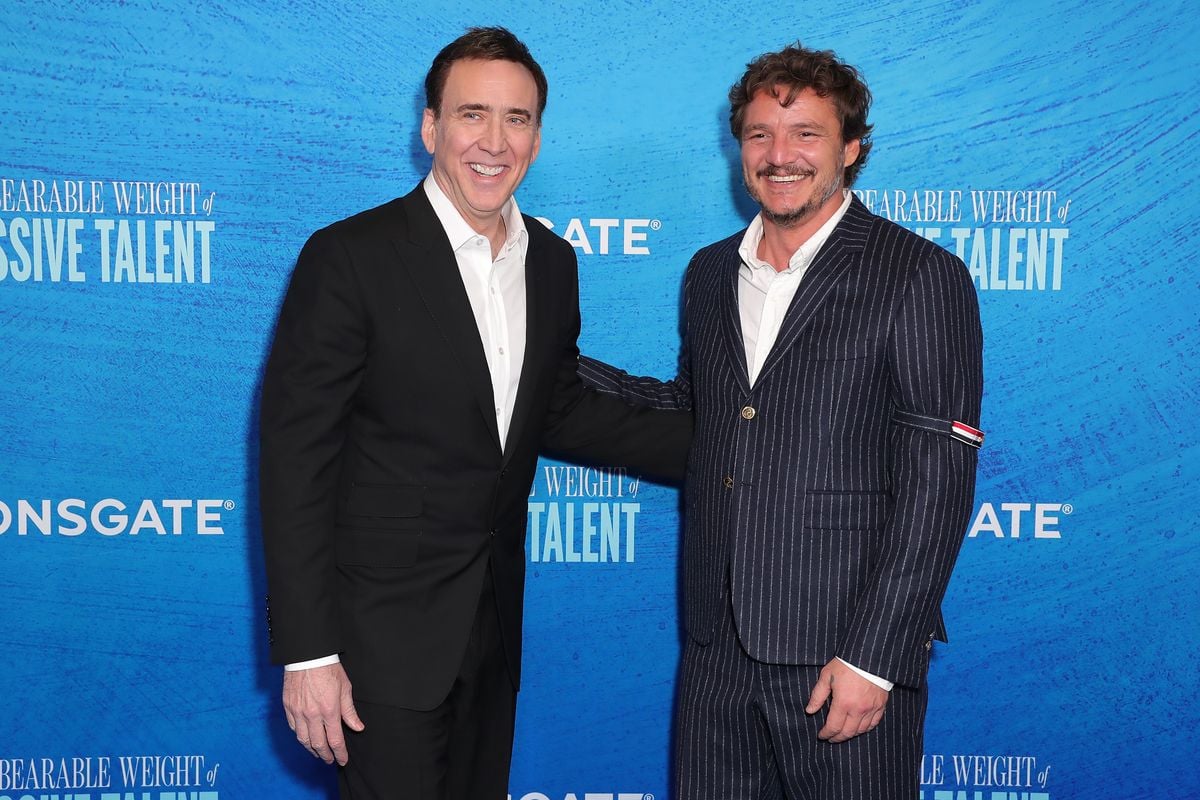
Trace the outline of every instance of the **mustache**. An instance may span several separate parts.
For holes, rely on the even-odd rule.
[[[757,171],[756,176],[764,178],[767,177],[811,177],[815,174],[815,170],[797,165],[769,165]]]

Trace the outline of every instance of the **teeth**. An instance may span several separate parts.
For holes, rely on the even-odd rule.
[[[487,176],[495,176],[501,173],[505,167],[501,166],[487,166],[473,162],[470,166],[473,170],[482,175]]]
[[[798,175],[787,175],[779,176],[771,175],[767,176],[769,181],[774,182],[781,183],[794,182],[799,180],[804,176]]]

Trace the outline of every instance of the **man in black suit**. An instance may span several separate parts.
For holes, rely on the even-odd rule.
[[[740,143],[745,186],[762,209],[747,229],[697,252],[685,273],[685,347],[679,376],[669,383],[634,377],[585,358],[579,371],[585,380],[630,402],[695,410],[695,433],[687,472],[684,556],[686,630],[678,712],[676,776],[680,800],[749,800],[762,797],[910,800],[918,795],[927,666],[933,638],[945,638],[940,606],[973,503],[982,381],[982,341],[975,291],[965,266],[948,252],[869,212],[849,191],[870,150],[869,92],[856,72],[833,55],[796,46],[758,57],[731,90],[731,131]]]
[[[538,151],[547,86],[543,72],[520,41],[501,27],[473,29],[438,53],[427,77],[421,136],[433,159],[431,174],[411,194],[316,232],[303,248],[286,294],[264,380],[261,420],[261,499],[273,660],[286,664],[283,699],[289,724],[312,754],[338,764],[342,797],[478,800],[506,796],[520,658],[527,498],[540,448],[669,477],[682,475],[690,427],[689,414],[638,409],[586,389],[576,375],[579,320],[575,255],[571,247],[519,210],[512,196]]]

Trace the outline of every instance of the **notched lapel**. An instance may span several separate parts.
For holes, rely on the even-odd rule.
[[[870,214],[855,197],[845,214],[814,259],[800,283],[785,315],[777,338],[760,371],[757,380],[761,381],[796,343],[839,281],[849,270],[859,266],[872,223]]]
[[[741,327],[738,297],[738,284],[741,261],[736,242],[732,247],[732,253],[724,260],[726,267],[726,274],[722,276],[718,292],[718,309],[722,339],[725,343],[730,362],[734,367],[733,371],[743,392],[749,394],[750,388],[744,341]]]
[[[497,449],[501,449],[490,375],[478,329],[462,279],[448,239],[422,188],[418,188],[404,198],[404,206],[407,214],[408,232],[394,232],[392,239],[400,258],[430,315],[455,356],[469,385],[472,389]]]
[[[542,366],[535,363],[537,359],[536,345],[541,341],[539,327],[543,317],[541,305],[545,296],[545,282],[543,274],[547,267],[544,249],[535,237],[529,234],[525,268],[526,316],[525,322],[526,334],[522,369],[506,442],[503,445],[505,465],[511,457],[513,451],[509,443],[518,441],[523,428],[527,422],[536,378]],[[531,221],[526,217],[527,228]]]

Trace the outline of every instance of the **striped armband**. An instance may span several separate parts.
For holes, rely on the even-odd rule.
[[[948,420],[895,409],[892,415],[892,422],[930,432],[947,436],[977,449],[981,448],[985,436],[984,432],[957,420]]]

